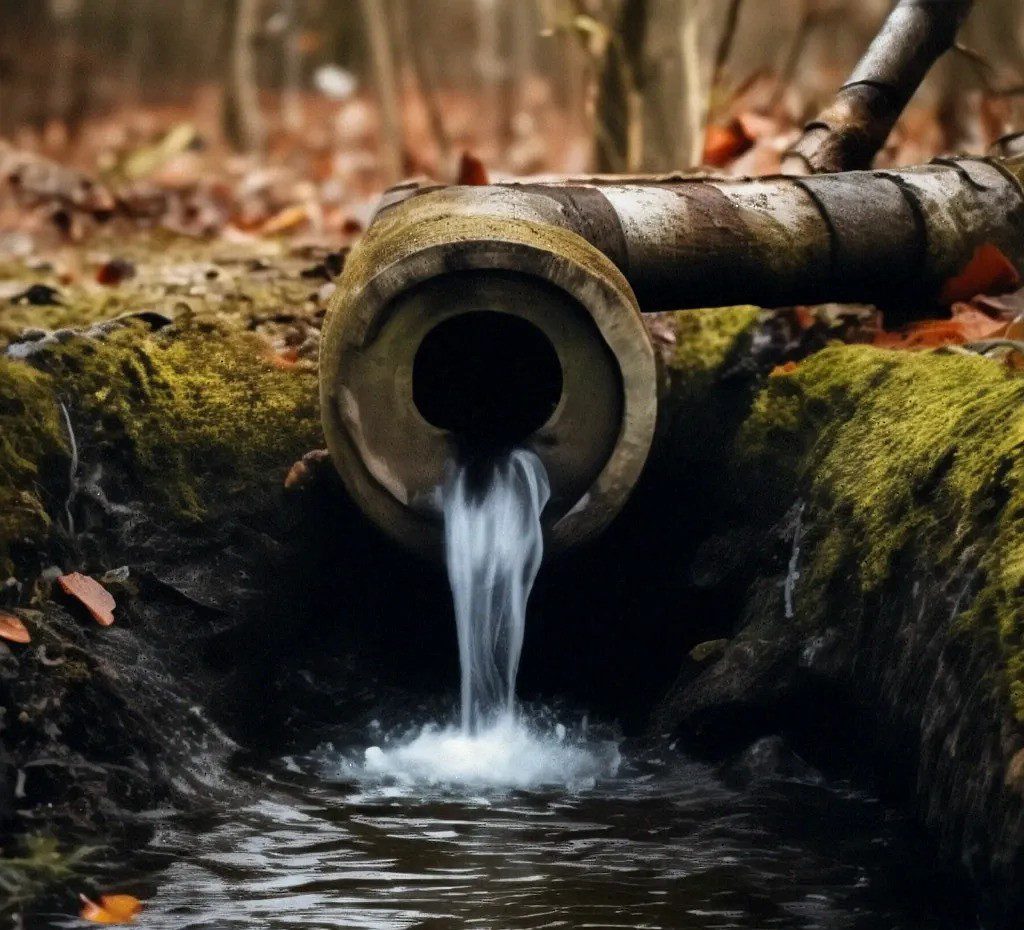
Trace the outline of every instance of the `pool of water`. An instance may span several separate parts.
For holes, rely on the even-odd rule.
[[[720,778],[719,770],[681,757],[667,747],[660,752],[621,750],[621,760],[594,783],[526,789],[412,784],[359,770],[364,745],[264,763],[247,798],[185,822],[165,821],[138,860],[147,864],[132,887],[148,900],[138,926],[152,930],[273,928],[277,930],[447,928],[746,928],[819,928],[829,930],[958,930],[976,926],[955,886],[938,873],[911,825],[870,793],[802,771],[795,777]],[[54,920],[47,926],[83,926],[77,922]]]

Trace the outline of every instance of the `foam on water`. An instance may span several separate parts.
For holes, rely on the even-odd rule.
[[[523,788],[562,784],[574,789],[592,786],[597,778],[616,774],[620,758],[614,744],[568,739],[561,724],[544,729],[525,723],[515,704],[515,685],[525,630],[527,601],[542,559],[543,545],[540,517],[551,490],[541,459],[531,452],[517,449],[494,463],[484,481],[475,481],[467,467],[455,467],[440,493],[444,519],[447,568],[454,601],[461,672],[461,726],[429,726],[395,745],[373,746],[366,750],[363,774],[406,785],[422,784],[484,788]]]
[[[588,743],[566,738],[566,731],[560,725],[549,731],[536,729],[510,714],[493,721],[484,728],[471,735],[458,726],[426,726],[414,737],[393,747],[372,746],[365,751],[364,774],[406,786],[423,785],[480,790],[558,786],[576,790],[590,789],[599,778],[610,777],[616,773],[621,760],[614,742]]]

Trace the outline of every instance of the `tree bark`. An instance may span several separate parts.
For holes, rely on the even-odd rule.
[[[232,0],[227,24],[228,74],[225,89],[223,121],[226,139],[237,151],[250,152],[258,150],[262,146],[264,131],[258,97],[254,43],[258,29],[260,0]]]
[[[601,75],[596,117],[596,161],[598,172],[639,171],[642,158],[643,116],[641,109],[644,60],[648,18],[648,0],[625,0],[615,31],[615,37],[609,44]]]
[[[784,158],[783,169],[788,174],[824,173],[867,168],[889,135],[897,119],[936,60],[951,47],[961,24],[972,6],[972,0],[900,0],[848,80],[830,104],[805,127],[803,135]]]
[[[398,85],[391,39],[383,0],[359,0],[367,33],[380,109],[382,136],[381,155],[385,180],[394,182],[403,176],[402,133],[398,101]]]

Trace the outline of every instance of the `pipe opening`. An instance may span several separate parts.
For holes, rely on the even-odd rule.
[[[533,323],[512,314],[490,311],[472,311],[444,320],[426,334],[416,353],[413,365],[413,402],[426,421],[453,434],[465,453],[490,453],[519,445],[548,421],[562,397],[563,375],[559,357],[549,338]]]

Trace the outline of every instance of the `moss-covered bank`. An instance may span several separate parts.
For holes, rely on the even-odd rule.
[[[909,560],[941,576],[955,574],[966,551],[975,553],[974,597],[963,604],[951,633],[989,638],[998,643],[1002,660],[997,682],[1018,721],[1024,721],[1024,378],[997,363],[966,353],[904,353],[861,347],[834,348],[816,354],[793,371],[769,379],[738,439],[736,467],[769,478],[774,501],[783,503],[796,487],[804,490],[813,528],[803,537],[808,557],[794,591],[794,623],[819,626],[833,608],[829,591],[837,571],[852,572],[856,588],[865,596],[879,592]],[[758,495],[769,485],[759,483]]]
[[[748,588],[744,608],[725,648],[687,666],[656,718],[658,726],[709,740],[732,731],[814,725],[845,743],[880,751],[894,780],[912,791],[918,810],[949,859],[965,866],[985,892],[993,923],[1013,927],[1024,911],[1024,778],[1024,677],[1024,459],[1024,379],[1000,363],[961,351],[918,353],[885,351],[863,346],[833,346],[765,379],[740,421],[722,424],[723,468],[713,551],[732,547]]]
[[[315,350],[320,315],[315,284],[301,277],[302,262],[282,260],[283,268],[232,256],[220,263],[195,261],[187,244],[152,254],[152,265],[140,264],[133,276],[117,287],[84,284],[62,288],[53,307],[25,307],[16,302],[4,313],[7,356],[0,355],[0,577],[18,573],[17,555],[38,552],[50,538],[74,529],[76,512],[99,494],[113,507],[133,506],[166,520],[201,521],[279,486],[292,460],[321,443],[316,391]],[[53,314],[64,329],[15,331],[12,320],[47,322]]]
[[[251,680],[274,640],[266,582],[289,568],[280,552],[299,514],[289,504],[283,481],[294,461],[321,444],[315,362],[324,279],[304,275],[311,257],[218,256],[187,242],[130,254],[137,273],[119,285],[61,284],[54,275],[20,268],[9,292],[35,283],[56,290],[59,304],[35,306],[0,295],[0,609],[16,613],[31,633],[31,644],[0,643],[0,848],[0,881],[12,881],[29,897],[53,882],[18,852],[36,835],[56,835],[63,853],[80,841],[132,845],[146,832],[131,813],[177,797],[214,790],[203,774],[217,767],[232,747],[218,727],[258,688]],[[52,583],[56,573],[82,571],[101,581],[116,598],[115,626],[101,629]],[[220,663],[219,641],[237,626],[267,624],[247,663]],[[218,707],[218,726],[197,708],[214,704]],[[73,887],[64,881],[65,908],[74,907]]]

